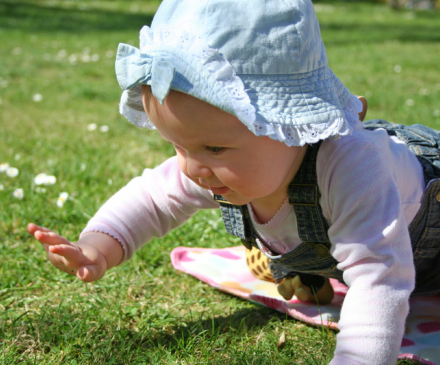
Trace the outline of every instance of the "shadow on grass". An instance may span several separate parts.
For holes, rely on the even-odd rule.
[[[328,328],[316,329],[306,325],[311,331],[294,332],[288,336],[286,347],[277,347],[279,333],[287,329],[286,319],[294,324],[296,320],[268,308],[255,305],[255,307],[238,310],[228,315],[217,317],[195,314],[198,318],[187,320],[174,317],[165,327],[157,317],[140,320],[122,315],[117,319],[108,321],[104,316],[89,312],[85,307],[82,313],[73,313],[63,306],[42,310],[39,314],[25,311],[10,323],[0,326],[0,359],[12,364],[25,359],[39,358],[49,361],[56,359],[59,363],[96,364],[117,364],[130,363],[137,364],[158,363],[243,364],[289,364],[297,358],[304,364],[316,365],[326,363],[331,359],[334,348],[334,339]],[[399,360],[398,365],[414,364],[407,360]],[[276,326],[281,326],[281,331],[276,331]],[[33,361],[23,361],[25,365]]]
[[[30,358],[37,357],[57,358],[64,363],[75,360],[82,361],[87,359],[96,363],[145,363],[162,363],[167,358],[177,360],[194,360],[198,363],[211,363],[246,364],[250,358],[253,364],[268,364],[274,357],[285,356],[277,351],[277,342],[279,333],[274,335],[270,322],[281,323],[287,316],[261,306],[239,310],[231,314],[215,318],[208,315],[196,314],[193,320],[174,318],[166,325],[157,318],[135,319],[122,313],[120,318],[110,321],[103,316],[94,316],[86,310],[81,313],[72,313],[65,307],[61,306],[50,310],[44,310],[37,314],[25,311],[11,322],[0,327],[0,351],[3,344],[4,360],[16,360],[25,355]],[[269,324],[269,330],[275,338],[265,342],[259,339]],[[294,350],[286,348],[289,353]],[[123,325],[116,323],[121,320]]]
[[[138,30],[143,26],[151,23],[154,14],[136,13],[125,13],[120,11],[116,11],[92,9],[66,8],[55,6],[46,6],[24,1],[18,2],[13,2],[5,0],[0,0],[0,29],[14,29],[26,32],[36,33],[37,32],[74,32],[79,34],[94,31],[119,31],[135,29]]]

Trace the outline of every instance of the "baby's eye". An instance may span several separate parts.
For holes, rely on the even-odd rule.
[[[212,154],[216,155],[222,153],[225,149],[224,147],[208,146],[206,146],[206,150],[207,150]]]

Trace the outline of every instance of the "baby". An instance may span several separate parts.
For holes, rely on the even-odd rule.
[[[140,32],[140,49],[124,44],[119,45],[116,63],[117,78],[123,90],[120,112],[138,126],[154,129],[175,148],[177,154],[154,169],[148,169],[113,196],[88,223],[76,244],[47,229],[30,223],[28,229],[43,245],[52,264],[86,282],[98,280],[109,269],[130,258],[135,251],[154,237],[160,237],[183,223],[200,209],[220,208],[228,232],[240,238],[246,247],[260,250],[269,260],[272,276],[282,295],[288,300],[296,293],[302,300],[331,300],[328,278],[338,279],[349,287],[341,312],[335,352],[331,364],[393,364],[397,358],[408,312],[408,299],[412,293],[434,293],[440,291],[440,195],[438,134],[422,126],[405,127],[378,120],[362,123],[358,120],[363,104],[349,92],[329,68],[316,16],[310,0],[164,0],[155,16],[151,28],[145,26]]]

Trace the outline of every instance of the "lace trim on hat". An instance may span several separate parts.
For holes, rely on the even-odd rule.
[[[305,125],[293,126],[279,125],[281,124],[256,121],[251,131],[258,136],[268,136],[273,139],[283,142],[289,146],[299,146],[316,143],[319,141],[331,138],[336,139],[342,136],[351,134],[352,130],[351,126],[354,122],[360,120],[358,115],[362,110],[362,104],[356,96],[350,94],[350,98],[348,103],[343,110],[346,117],[340,117],[324,123],[317,123]]]
[[[344,107],[345,117],[341,117],[322,123],[315,123],[304,125],[285,125],[259,120],[249,97],[245,90],[242,80],[237,76],[233,67],[217,50],[210,47],[203,39],[180,28],[171,28],[161,25],[153,30],[146,26],[141,29],[140,36],[140,49],[142,53],[157,52],[172,48],[185,52],[188,57],[199,61],[200,66],[199,75],[204,69],[221,85],[228,95],[235,114],[239,120],[243,123],[257,136],[266,136],[284,143],[289,146],[300,146],[315,143],[321,140],[343,136],[351,133],[352,129],[349,120],[358,118],[357,114],[362,110],[362,104],[355,96],[351,95],[349,103]],[[129,121],[142,128],[155,129],[147,115],[143,110],[140,84],[137,87],[124,91],[121,98],[120,111]]]
[[[120,114],[125,116],[130,122],[141,128],[145,128],[153,130],[156,129],[149,119],[143,108],[142,101],[142,97],[141,86],[139,85],[129,90],[125,90],[122,94],[120,102],[119,107]]]

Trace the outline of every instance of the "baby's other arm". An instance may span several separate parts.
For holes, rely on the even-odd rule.
[[[415,275],[411,243],[408,226],[419,207],[424,188],[423,173],[420,163],[404,144],[389,138],[385,131],[366,132],[358,127],[349,138],[322,142],[317,167],[322,195],[321,206],[324,214],[331,223],[328,232],[332,245],[331,253],[339,263],[337,267],[343,271],[343,278],[349,289],[341,310],[335,355],[331,365],[348,364],[392,364],[396,362],[405,328],[405,321],[409,308],[409,297],[415,285]]]
[[[75,276],[85,282],[92,282],[101,278],[107,270],[121,262],[123,255],[123,250],[121,245],[115,238],[103,233],[93,232],[83,235],[77,243],[72,243],[65,238],[57,234],[46,228],[30,223],[27,228],[29,233],[35,237],[43,246],[52,264],[60,270]]]

